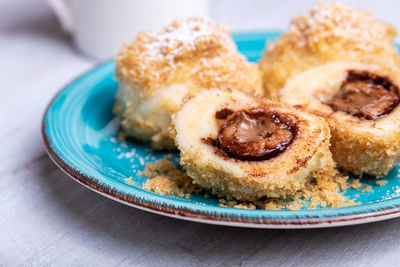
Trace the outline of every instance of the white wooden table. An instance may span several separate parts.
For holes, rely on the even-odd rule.
[[[90,266],[217,265],[221,266],[242,265],[252,266],[257,265],[345,265],[349,266],[364,265],[400,265],[400,219],[350,227],[312,230],[258,230],[222,227],[181,221],[148,213],[114,202],[86,189],[65,175],[50,161],[43,148],[40,133],[41,116],[47,104],[57,90],[74,77],[92,66],[95,62],[79,55],[70,45],[67,37],[62,33],[54,16],[41,0],[2,0],[0,4],[0,160],[0,265],[9,266],[21,265],[28,266]],[[217,19],[229,21],[222,12],[213,14]],[[220,8],[225,1],[221,1],[215,5]]]

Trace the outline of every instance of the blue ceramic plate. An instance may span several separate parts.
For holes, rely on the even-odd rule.
[[[349,189],[346,194],[352,198],[356,198],[362,205],[343,208],[320,208],[316,210],[282,211],[249,210],[219,207],[215,198],[206,199],[200,195],[193,195],[189,200],[175,196],[167,197],[143,190],[140,185],[147,179],[136,174],[143,170],[146,163],[164,157],[166,153],[154,152],[143,145],[132,141],[124,143],[117,141],[119,122],[111,111],[118,82],[114,76],[115,65],[111,60],[96,67],[69,84],[53,99],[45,113],[42,126],[44,142],[50,156],[59,167],[81,184],[105,196],[128,205],[156,213],[177,218],[207,223],[235,226],[267,228],[306,228],[348,225],[382,220],[400,216],[400,190],[399,167],[394,168],[385,178],[389,182],[384,186],[376,186],[374,179],[363,179],[363,182],[372,186],[373,191],[364,193]],[[252,61],[258,60],[264,48],[266,40],[277,38],[277,33],[265,34],[239,34],[233,35],[240,51]],[[133,184],[125,178],[133,177]],[[175,153],[174,157],[176,161],[179,156]]]

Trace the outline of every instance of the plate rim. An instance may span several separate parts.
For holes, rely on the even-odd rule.
[[[287,218],[276,219],[271,217],[268,220],[268,215],[254,219],[236,216],[238,214],[229,213],[229,207],[223,217],[217,212],[205,212],[186,207],[178,207],[166,203],[161,200],[152,202],[145,199],[141,196],[121,191],[116,188],[112,188],[103,184],[95,177],[89,176],[66,161],[58,151],[54,148],[50,137],[46,132],[46,119],[51,108],[57,101],[59,96],[68,89],[74,83],[93,73],[97,70],[112,63],[112,60],[107,60],[94,65],[88,70],[71,80],[61,89],[56,94],[48,104],[42,117],[41,130],[42,138],[46,152],[55,164],[64,172],[75,181],[81,184],[95,192],[126,205],[154,213],[171,217],[192,221],[218,225],[255,228],[280,229],[297,228],[314,228],[333,227],[367,223],[400,217],[400,201],[394,205],[388,205],[372,211],[368,210],[349,214],[330,215],[300,218],[295,219]],[[252,33],[235,34],[250,37]],[[267,213],[272,211],[264,211]]]

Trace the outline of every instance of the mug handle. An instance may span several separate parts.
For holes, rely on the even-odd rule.
[[[66,0],[47,0],[47,2],[51,8],[52,8],[61,24],[63,30],[68,33],[71,33],[73,29],[73,22],[71,8],[68,4]]]

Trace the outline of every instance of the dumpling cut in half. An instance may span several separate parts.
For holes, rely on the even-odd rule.
[[[329,123],[331,135],[331,150],[334,158],[339,168],[357,175],[367,174],[379,177],[386,175],[400,160],[400,73],[398,69],[360,63],[344,62],[336,62],[310,69],[292,77],[281,91],[281,101],[305,111],[311,112],[324,118]]]
[[[213,193],[229,198],[246,201],[256,200],[263,197],[280,197],[284,198],[295,195],[297,191],[303,189],[305,183],[320,175],[326,175],[331,176],[335,174],[334,165],[329,147],[330,134],[328,125],[324,120],[318,117],[278,103],[267,102],[261,99],[236,90],[225,90],[211,89],[199,93],[184,104],[181,110],[174,115],[173,126],[176,144],[181,154],[181,163],[195,183],[206,189],[210,189]]]
[[[114,111],[122,119],[122,127],[126,135],[147,142],[154,149],[175,149],[174,141],[169,137],[169,129],[172,114],[179,110],[183,98],[188,97],[204,89],[213,87],[224,88],[234,88],[253,94],[263,94],[262,83],[259,69],[255,64],[249,63],[245,57],[238,52],[236,46],[227,29],[212,22],[199,18],[191,18],[181,21],[175,21],[159,33],[145,32],[140,33],[132,43],[123,47],[115,60],[116,64],[116,75],[119,80],[119,84]]]

